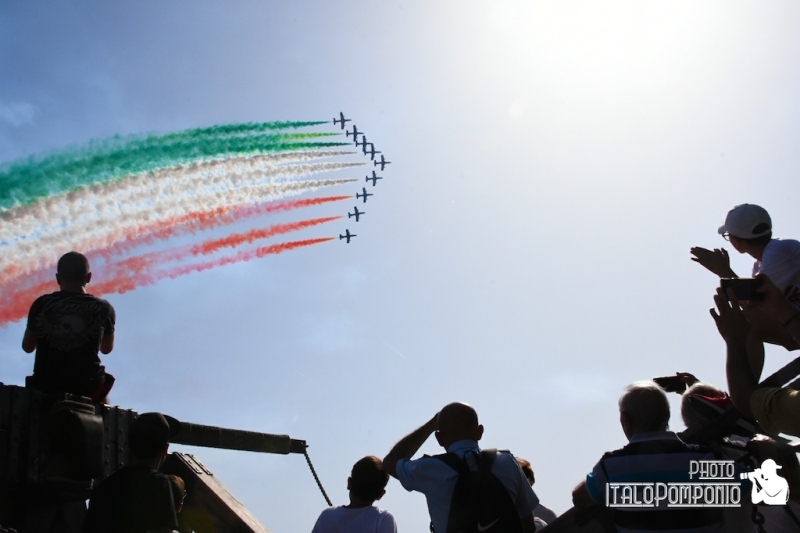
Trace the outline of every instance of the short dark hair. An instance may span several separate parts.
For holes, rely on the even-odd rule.
[[[57,272],[62,282],[75,283],[83,283],[90,271],[88,259],[84,255],[74,251],[71,251],[61,256],[57,265]]]
[[[389,480],[389,475],[383,468],[382,460],[375,456],[367,456],[356,462],[352,469],[350,489],[353,494],[360,499],[370,501],[374,501],[380,498]]]
[[[522,471],[530,483],[532,484],[535,482],[535,478],[531,463],[527,459],[516,457],[517,461]]]
[[[131,424],[128,436],[128,441],[131,453],[136,457],[142,459],[148,459],[162,452],[172,439],[180,430],[180,422],[171,417],[165,416],[160,413],[150,412],[140,414]]]

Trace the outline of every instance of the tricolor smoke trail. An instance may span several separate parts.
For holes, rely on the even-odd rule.
[[[272,153],[298,149],[306,149],[348,145],[350,143],[314,141],[314,139],[339,135],[334,133],[265,133],[257,130],[235,134],[208,132],[212,128],[162,136],[119,138],[91,143],[88,147],[69,150],[39,159],[35,157],[0,168],[0,208],[9,208],[16,204],[25,204],[43,197],[70,190],[81,185],[90,185],[124,177],[129,175],[206,159],[230,157],[236,155]]]
[[[219,230],[228,226],[254,223],[258,218],[305,208],[322,208],[351,197],[343,195],[287,200],[291,197],[357,181],[343,173],[363,163],[344,160],[354,152],[330,149],[349,144],[331,138],[342,134],[307,130],[328,121],[306,122],[271,122],[221,125],[166,134],[117,137],[0,165],[0,325],[23,318],[35,296],[55,289],[52,279],[56,259],[70,249],[85,253],[92,261],[94,274],[90,292],[97,295],[125,291],[182,275],[326,242],[334,237],[305,239],[247,249],[256,242],[287,233],[306,230],[342,218],[335,213],[293,222],[281,222],[219,237]],[[213,230],[218,236],[201,238],[202,232]],[[321,173],[337,173],[332,177],[311,179]],[[200,243],[184,242],[201,236]],[[201,256],[212,256],[203,262],[196,262]]]

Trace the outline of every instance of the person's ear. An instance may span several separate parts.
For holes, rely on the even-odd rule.
[[[348,491],[351,490],[352,478],[353,477],[348,477],[347,482],[347,489]]]
[[[56,280],[59,285],[61,284],[60,277],[58,273],[56,273],[55,276]]]
[[[376,501],[380,500],[385,494],[386,493],[385,489],[383,490],[382,490],[380,494],[375,500]]]
[[[90,272],[86,274],[85,282],[87,285],[90,281],[92,276],[92,273]]]
[[[483,426],[479,424],[477,428],[476,435],[476,440],[480,441],[484,432],[484,428]]]

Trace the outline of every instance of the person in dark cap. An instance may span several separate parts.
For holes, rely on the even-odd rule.
[[[84,533],[149,533],[170,532],[178,528],[175,503],[169,478],[157,470],[168,452],[169,442],[180,430],[180,423],[173,418],[157,413],[142,413],[131,425],[129,436],[130,464],[121,468],[106,478],[93,490],[84,526]]]
[[[87,293],[86,288],[92,276],[87,258],[81,254],[73,251],[65,254],[58,261],[56,277],[60,290],[37,298],[29,310],[27,325],[22,342],[23,351],[30,353],[36,350],[33,375],[27,379],[27,386],[48,393],[58,393],[65,392],[89,397],[95,401],[104,401],[113,383],[113,377],[105,372],[105,368],[101,363],[98,353],[109,354],[114,347],[115,311],[107,301]]]

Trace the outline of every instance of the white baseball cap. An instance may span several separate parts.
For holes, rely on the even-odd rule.
[[[770,233],[772,230],[771,218],[765,209],[757,205],[751,204],[742,204],[736,206],[728,212],[724,224],[718,228],[718,233],[721,235],[729,234],[742,239],[749,239],[759,237]],[[753,232],[758,225],[762,225],[758,232]]]

